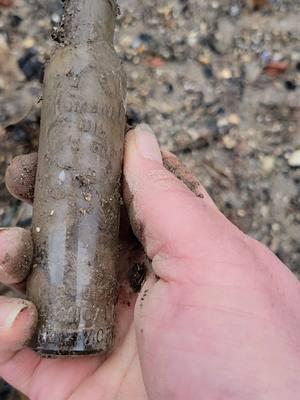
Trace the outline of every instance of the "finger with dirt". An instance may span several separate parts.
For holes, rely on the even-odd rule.
[[[7,168],[5,179],[7,188],[12,195],[17,198],[30,204],[32,204],[34,199],[34,189],[37,166],[37,153],[31,153],[33,154],[22,155],[15,157]],[[129,221],[126,208],[123,204],[121,207],[120,232],[120,252],[122,255],[119,265],[120,282],[125,280],[130,272],[131,267],[140,262],[141,258],[143,258],[141,247],[137,240],[133,234]]]
[[[172,173],[180,180],[198,197],[202,199],[206,198],[210,202],[213,207],[216,207],[214,202],[211,199],[208,194],[199,181],[193,174],[173,153],[166,151],[162,151],[162,155],[164,167],[170,172]]]
[[[172,253],[172,257],[188,257],[194,245],[190,238],[196,235],[200,241],[199,226],[206,226],[205,231],[201,237],[202,244],[204,248],[219,234],[219,224],[223,224],[232,231],[237,230],[218,210],[209,196],[203,189],[202,196],[196,196],[191,190],[164,167],[160,149],[153,133],[149,127],[143,125],[138,127],[127,135],[127,142],[125,154],[124,183],[124,199],[127,206],[134,232],[142,243],[147,254],[152,261],[157,253],[164,252],[167,256]],[[172,271],[158,271],[153,265],[154,271],[159,277]]]
[[[1,295],[0,300],[0,363],[1,363],[11,357],[13,353],[21,349],[30,339],[36,326],[37,320],[37,312],[35,306],[31,303],[22,299],[2,297]]]
[[[124,281],[129,276],[130,283],[135,291],[139,291],[144,274],[144,256],[140,245],[133,234],[126,209],[123,205],[121,211],[120,245],[121,261],[119,267],[120,281]],[[13,196],[30,204],[33,203],[35,181],[37,165],[37,153],[31,153],[33,154],[21,155],[13,159],[8,168],[6,174],[6,185],[8,189]],[[180,180],[198,197],[201,198],[207,194],[205,190],[197,179],[181,162],[175,155],[167,151],[162,151],[163,162],[166,169],[176,176]],[[212,206],[215,203],[211,202]]]
[[[29,340],[35,328],[37,320],[37,313],[33,304],[22,299],[11,298],[0,296],[0,362],[12,356],[13,353],[23,347],[25,343]],[[20,228],[0,229],[0,282],[7,285],[14,285],[19,284],[25,280],[29,273],[32,259],[32,241],[30,233]]]
[[[5,179],[7,188],[12,195],[17,198],[30,204],[33,204],[34,192],[34,188],[37,166],[37,153],[31,153],[33,154],[22,155],[15,157],[7,168]],[[200,198],[207,193],[198,180],[173,153],[166,151],[162,151],[163,161],[165,168],[175,175],[179,179],[192,191]]]
[[[31,266],[33,249],[32,240],[30,232],[20,228],[0,229],[0,282],[6,285],[15,285],[24,282],[30,271]]]
[[[34,189],[37,166],[37,153],[33,153],[31,154],[18,156],[14,158],[8,167],[6,172],[5,179],[6,185],[9,192],[15,197],[32,205],[34,194]]]

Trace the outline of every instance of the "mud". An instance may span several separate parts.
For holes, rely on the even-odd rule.
[[[147,269],[145,265],[145,263],[136,263],[130,270],[128,274],[128,280],[133,291],[136,293],[140,292],[143,285],[146,279],[147,273]]]
[[[64,36],[64,45],[56,48],[46,69],[44,85],[37,174],[34,201],[33,226],[32,230],[35,247],[35,258],[33,271],[28,284],[28,295],[37,307],[39,314],[39,327],[32,346],[44,356],[91,354],[110,351],[114,342],[115,308],[118,291],[119,233],[120,207],[120,181],[124,142],[125,116],[126,78],[112,44],[114,31],[116,9],[106,0],[84,2],[79,8],[79,0],[65,1]]]
[[[204,194],[202,193],[202,189],[201,185],[199,181],[177,157],[173,154],[167,151],[163,151],[162,153],[164,166],[180,180],[198,197],[204,199]]]

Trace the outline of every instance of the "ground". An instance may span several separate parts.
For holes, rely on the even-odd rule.
[[[300,31],[299,22],[300,2],[296,0],[221,0],[217,1],[197,0],[119,0],[121,11],[117,26],[116,47],[124,63],[128,76],[128,116],[131,123],[146,122],[152,126],[163,148],[174,152],[199,178],[223,212],[244,231],[269,246],[295,273],[300,274],[300,131]],[[38,140],[43,65],[49,56],[53,45],[49,32],[60,24],[62,5],[56,0],[16,0],[14,7],[0,9],[0,173],[1,177],[0,198],[0,222],[2,226],[30,226],[31,207],[14,200],[5,190],[3,178],[6,165],[14,155],[35,150]]]

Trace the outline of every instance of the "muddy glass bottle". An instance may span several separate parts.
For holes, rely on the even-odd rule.
[[[38,165],[35,193],[33,224],[32,228],[35,246],[35,256],[33,270],[28,283],[28,296],[37,306],[39,313],[38,331],[31,346],[44,356],[71,355],[83,355],[109,351],[112,347],[114,338],[115,306],[118,291],[117,276],[120,199],[120,180],[124,140],[125,117],[126,79],[119,59],[113,47],[113,39],[116,15],[116,2],[109,0],[66,0],[64,24],[59,33],[59,43],[46,68],[44,85]]]

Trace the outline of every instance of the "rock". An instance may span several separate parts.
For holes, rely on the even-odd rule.
[[[27,49],[34,48],[32,47],[36,44],[36,40],[35,39],[31,37],[27,37],[27,38],[23,40],[22,45],[22,46]]]
[[[275,163],[275,158],[272,156],[264,156],[262,160],[262,168],[264,172],[269,173],[274,169]]]
[[[223,54],[224,53],[229,50],[232,46],[235,30],[236,29],[234,24],[227,18],[221,18],[218,25],[218,30],[215,36],[216,40],[215,44],[218,51]]]
[[[187,42],[189,46],[193,47],[197,45],[199,42],[199,32],[197,31],[194,31],[190,32],[187,38]]]
[[[16,84],[16,82],[24,80],[24,77],[17,63],[14,55],[11,51],[6,42],[2,36],[0,36],[0,73],[1,89],[9,89]]]
[[[285,83],[285,88],[290,91],[293,91],[297,89],[297,85],[295,81],[293,80],[286,80]]]
[[[149,107],[150,107],[154,110],[163,114],[167,114],[165,115],[172,114],[175,110],[175,104],[173,103],[169,103],[169,104],[165,101],[157,101],[153,99],[151,99],[148,101]]]
[[[20,16],[16,14],[12,14],[10,17],[10,23],[13,28],[18,27],[21,23],[23,20],[21,16],[20,18]]]
[[[57,13],[53,13],[51,16],[51,21],[55,24],[59,24],[61,20],[61,16]]]
[[[42,81],[44,69],[44,64],[40,61],[39,61],[37,52],[35,48],[30,48],[26,50],[24,54],[18,61],[19,66],[22,70],[28,81],[35,80],[37,80]]]
[[[209,55],[205,54],[204,55],[200,55],[198,58],[199,63],[205,65],[209,65],[211,63],[211,59],[210,59]]]
[[[236,126],[240,124],[240,116],[237,114],[233,114],[235,113],[228,115],[228,122],[232,125],[236,125]]]
[[[272,60],[265,66],[264,71],[266,74],[272,77],[285,73],[289,66],[288,62],[286,61],[276,61]]]
[[[294,151],[291,155],[288,160],[288,164],[292,167],[300,167],[300,149]]]
[[[247,83],[254,83],[259,77],[261,73],[261,69],[260,65],[256,62],[251,62],[247,64],[246,64],[245,68],[246,76]]]
[[[230,14],[232,17],[236,17],[239,16],[239,15],[241,11],[240,7],[237,5],[233,5],[230,9]]]
[[[228,134],[224,136],[222,142],[223,140],[224,146],[227,148],[225,149],[231,150],[235,148],[237,144],[236,140]]]
[[[223,79],[227,80],[232,78],[232,73],[229,69],[225,68],[227,69],[223,69],[220,73],[220,75],[219,75],[221,79]]]

